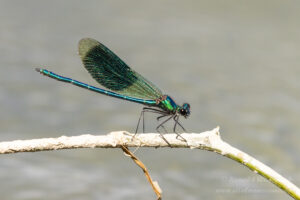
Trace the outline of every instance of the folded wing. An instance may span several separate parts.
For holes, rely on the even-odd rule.
[[[93,39],[89,38],[84,38],[80,40],[78,47],[80,56],[85,67],[94,79],[103,86],[108,89],[127,96],[145,99],[156,99],[162,96],[162,92],[155,85],[133,70],[116,55],[105,46],[99,42]]]

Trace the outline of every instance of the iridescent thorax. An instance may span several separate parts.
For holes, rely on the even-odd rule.
[[[177,105],[175,102],[170,96],[165,95],[163,96],[159,99],[157,99],[157,102],[156,100],[158,107],[159,107],[163,110],[164,110],[170,113],[175,113],[177,109],[178,106]]]

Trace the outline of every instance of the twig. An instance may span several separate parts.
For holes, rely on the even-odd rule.
[[[162,192],[157,182],[152,180],[152,178],[151,178],[149,173],[145,166],[132,152],[130,152],[128,148],[122,145],[121,147],[124,152],[129,156],[130,156],[133,161],[142,169],[145,174],[146,177],[150,184],[151,184],[152,188],[156,194],[158,198],[157,200],[161,200],[161,194]]]
[[[132,139],[132,134],[122,131],[118,132],[113,132],[107,135],[97,136],[89,135],[85,135],[68,137],[64,136],[57,138],[38,139],[28,140],[19,140],[8,142],[0,142],[0,154],[4,154],[22,152],[28,152],[79,148],[119,148],[123,145],[129,147],[170,147],[160,136],[161,135],[155,133],[139,134]],[[172,147],[179,148],[183,148],[202,149],[215,152],[232,159],[246,166],[251,170],[259,174],[286,192],[295,199],[300,199],[300,189],[292,183],[270,168],[247,154],[231,146],[222,140],[219,133],[219,128],[215,128],[214,130],[201,133],[183,133],[182,136],[186,139],[187,143],[176,138],[176,134],[165,134],[164,137],[170,143]]]

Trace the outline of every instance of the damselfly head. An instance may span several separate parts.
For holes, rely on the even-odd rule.
[[[180,115],[184,116],[186,119],[190,114],[190,104],[186,103],[184,103],[180,109],[179,111]]]

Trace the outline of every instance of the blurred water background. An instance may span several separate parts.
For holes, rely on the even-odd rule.
[[[267,164],[299,186],[300,182],[299,164],[300,116],[300,1],[239,1],[235,0],[223,1],[114,1],[92,1],[66,0],[40,1],[36,0],[18,1],[0,0],[0,141],[92,134],[105,134],[111,131],[121,130],[134,131],[142,105],[114,99],[44,77],[34,71],[34,67],[44,67],[59,74],[98,86],[83,67],[77,52],[77,42],[84,37],[92,37],[104,43],[134,69],[150,80],[175,99],[177,103],[190,102],[192,114],[188,120],[180,119],[189,132],[202,132],[220,126],[223,139]],[[0,188],[1,200],[36,200],[127,199],[155,199],[154,194],[140,169],[118,149],[82,149],[45,152],[2,155],[0,162]],[[146,165],[163,190],[164,199],[183,199],[187,200],[202,199],[288,199],[287,195],[268,182],[239,164],[210,152],[185,149],[139,149],[137,154]],[[155,116],[148,115],[148,132],[153,132],[155,127]]]

